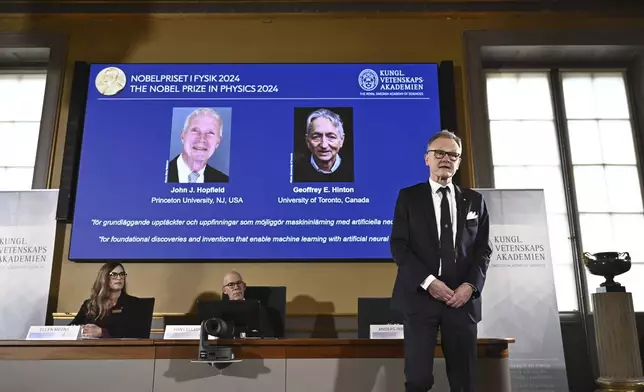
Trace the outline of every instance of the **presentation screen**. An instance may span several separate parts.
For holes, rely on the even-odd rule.
[[[438,66],[434,64],[91,64],[69,257],[76,261],[107,260],[169,261],[213,260],[390,260],[389,236],[398,189],[428,180],[424,157],[427,140],[440,129],[438,90]]]

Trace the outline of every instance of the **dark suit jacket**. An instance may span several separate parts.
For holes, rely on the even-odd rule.
[[[209,165],[207,165],[204,172],[204,183],[226,183],[229,181],[229,177],[225,174],[214,168]],[[167,183],[179,183],[178,175],[177,162],[179,155],[169,162]]]
[[[87,305],[89,299],[85,300],[75,317],[68,325],[75,325],[94,324],[104,329],[104,338],[149,338],[150,332],[140,314],[138,304],[140,298],[126,294],[122,294],[113,308],[101,319],[95,319],[87,314]]]
[[[260,302],[259,311],[259,315],[260,331],[261,337],[275,337],[275,329],[270,317],[269,318],[268,309]],[[223,300],[228,301],[231,299],[225,294],[223,296]],[[257,299],[247,298],[245,299],[260,301]]]
[[[268,315],[267,309],[262,305],[260,305],[260,331],[261,337],[276,337],[272,323]]]
[[[439,301],[432,298],[430,294],[419,285],[431,274],[438,278],[440,261],[439,250],[439,236],[429,182],[424,182],[401,190],[397,199],[390,242],[392,255],[398,267],[392,298],[392,307],[403,313],[430,312],[437,307],[432,306],[432,301]],[[473,321],[478,323],[481,319],[481,294],[484,284],[492,250],[489,241],[489,217],[485,202],[481,194],[475,191],[455,186],[455,197],[457,208],[456,258],[459,284],[467,282],[476,288],[470,300],[465,305]],[[465,221],[470,210],[478,215],[478,219]]]

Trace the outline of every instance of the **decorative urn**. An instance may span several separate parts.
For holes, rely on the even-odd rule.
[[[592,254],[588,252],[583,253],[583,262],[591,274],[604,277],[605,281],[600,286],[600,291],[611,292],[625,292],[625,287],[619,283],[614,281],[614,277],[624,273],[631,269],[631,258],[628,252],[601,252]]]

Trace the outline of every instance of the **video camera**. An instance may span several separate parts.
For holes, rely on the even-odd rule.
[[[218,339],[232,339],[235,335],[235,327],[234,323],[228,323],[224,320],[219,318],[211,318],[201,322],[200,337],[199,360],[202,361],[233,361],[235,358],[231,347],[218,345],[216,339],[214,344],[211,344],[209,340],[209,335],[216,337]]]

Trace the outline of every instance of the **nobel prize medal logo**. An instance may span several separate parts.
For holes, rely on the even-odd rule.
[[[378,74],[374,70],[370,69],[365,69],[359,73],[358,80],[359,86],[365,91],[373,91],[378,85],[379,81]]]
[[[95,81],[95,85],[99,93],[103,95],[110,96],[115,95],[125,88],[126,84],[126,75],[122,70],[116,67],[107,67],[100,71],[97,76]]]

